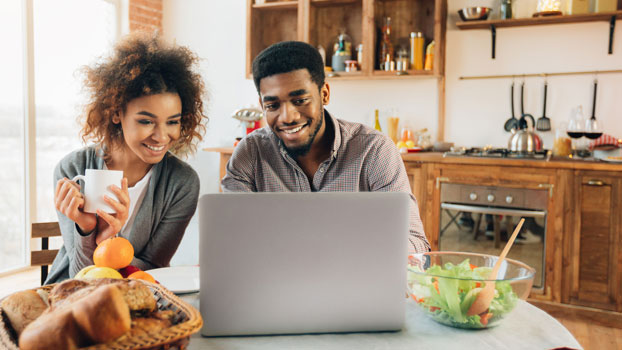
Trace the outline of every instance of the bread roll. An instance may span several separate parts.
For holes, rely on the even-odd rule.
[[[27,290],[14,293],[6,298],[0,303],[12,327],[15,331],[18,337],[29,324],[36,319],[46,310],[47,306],[46,302],[43,301],[37,292],[31,290]]]
[[[81,347],[87,345],[87,341],[83,338],[79,329],[69,308],[64,308],[45,313],[28,325],[19,338],[19,346],[21,350],[39,350],[62,349],[73,350]]]
[[[53,287],[48,296],[49,303],[52,307],[56,307],[62,301],[66,299],[77,291],[89,286],[91,286],[89,282],[82,280],[70,279],[62,282]],[[72,300],[75,301],[76,299]]]
[[[73,305],[72,310],[76,322],[82,331],[95,343],[103,343],[117,338],[130,330],[131,322],[129,307],[125,301],[122,294],[116,286],[113,284],[100,286],[96,288],[86,297],[80,299]]]

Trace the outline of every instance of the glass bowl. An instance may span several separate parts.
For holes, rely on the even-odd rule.
[[[408,270],[408,287],[410,299],[418,304],[425,314],[441,324],[459,328],[478,329],[493,327],[499,324],[503,318],[513,310],[519,300],[525,300],[530,293],[536,270],[521,262],[506,258],[502,264],[495,280],[488,279],[491,270],[499,257],[490,255],[458,252],[430,252],[419,254],[413,254],[409,256]],[[468,310],[486,283],[495,283],[495,295],[486,311],[478,315],[467,316]]]

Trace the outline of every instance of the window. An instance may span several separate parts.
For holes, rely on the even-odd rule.
[[[53,169],[60,159],[70,152],[82,146],[77,121],[87,100],[82,90],[81,67],[92,64],[100,57],[108,54],[113,43],[119,35],[119,0],[23,0],[3,2],[0,6],[0,29],[8,40],[5,44],[13,54],[0,56],[0,76],[10,78],[2,80],[11,82],[0,87],[0,151],[0,160],[5,171],[0,172],[0,179],[7,190],[0,201],[0,264],[0,272],[27,265],[27,233],[31,221],[26,216],[27,208],[36,210],[30,217],[39,222],[57,220],[53,199]],[[25,132],[30,120],[23,105],[27,94],[33,94],[35,105],[34,135]],[[30,189],[34,195],[27,196],[26,165],[34,160],[36,187]],[[34,85],[25,90],[27,78],[27,58],[33,59]],[[26,11],[21,9],[25,2],[32,6],[32,28],[23,26]],[[32,50],[23,56],[27,41],[21,30],[31,31],[33,39]],[[31,137],[35,137],[35,148],[28,153],[25,146]],[[28,198],[36,198],[33,204]]]
[[[0,181],[3,187],[3,192],[0,198],[0,251],[0,271],[20,266],[25,264],[25,249],[26,238],[24,234],[25,200],[25,191],[24,120],[24,89],[23,74],[24,68],[22,18],[22,7],[19,1],[7,1],[2,3],[0,13],[0,33],[11,33],[11,35],[2,35],[3,52],[11,53],[0,55],[0,75],[1,79],[0,90],[0,163],[3,169],[0,173]]]

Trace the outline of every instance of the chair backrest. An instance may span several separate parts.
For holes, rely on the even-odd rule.
[[[61,236],[61,231],[58,222],[47,222],[43,223],[33,223],[31,227],[31,238],[41,238],[41,250],[31,250],[31,266],[41,266],[41,283],[43,286],[48,274],[48,265],[51,265],[58,252],[58,249],[52,250],[48,250],[49,241],[49,237],[54,237]]]

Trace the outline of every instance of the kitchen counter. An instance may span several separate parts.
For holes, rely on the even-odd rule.
[[[456,156],[444,156],[443,153],[435,152],[421,152],[404,154],[401,156],[405,162],[420,162],[450,164],[483,165],[540,168],[563,169],[586,170],[615,171],[622,171],[622,163],[617,163],[601,161],[580,160],[576,160],[565,158],[552,158],[548,161],[543,159],[498,158],[490,157]]]
[[[553,157],[548,161],[541,159],[500,158],[488,157],[456,156],[444,156],[444,153],[438,152],[420,152],[418,153],[412,153],[402,154],[402,158],[406,162],[437,163],[448,164],[483,165],[521,167],[559,169],[589,170],[610,171],[622,171],[622,162],[617,163],[601,161],[583,160],[577,160]],[[203,149],[204,151],[220,153],[223,160],[228,160],[234,149],[233,147],[213,147]]]

